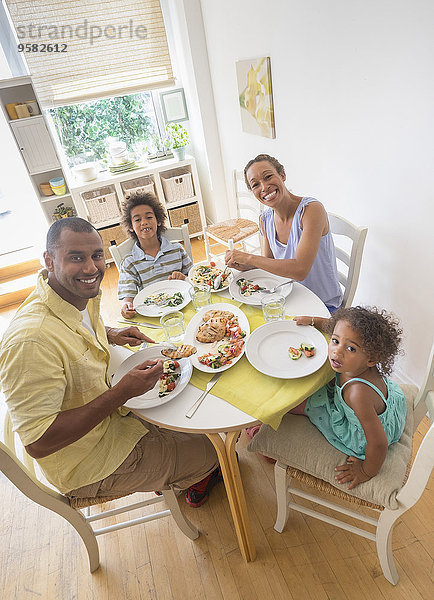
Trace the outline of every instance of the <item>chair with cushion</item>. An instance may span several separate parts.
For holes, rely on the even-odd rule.
[[[240,243],[243,250],[252,253],[257,253],[261,251],[261,246],[262,240],[259,231],[258,221],[261,210],[259,203],[245,185],[243,172],[234,170],[233,174],[234,188],[234,194],[236,205],[236,211],[237,217],[215,224],[207,226],[204,230],[205,247],[208,261],[222,255],[224,252],[213,252],[213,248],[220,245],[228,249],[233,249],[235,244]]]
[[[338,277],[344,291],[342,306],[347,307],[351,306],[357,287],[360,271],[361,263],[366,236],[368,231],[367,227],[358,227],[342,217],[332,213],[328,213],[329,222],[335,245],[338,268]],[[341,271],[341,262],[346,267]],[[346,237],[346,240],[341,239]]]
[[[168,227],[164,233],[164,235],[169,241],[174,242],[174,241],[183,243],[185,250],[192,261],[193,259],[191,245],[189,234],[188,225],[184,224],[180,227]],[[135,241],[132,237],[117,245],[109,246],[109,251],[119,271],[120,265],[123,259],[131,250]]]
[[[345,462],[346,456],[328,443],[319,431],[306,417],[289,414],[285,415],[277,431],[264,424],[247,448],[251,451],[256,451],[275,459],[275,481],[278,513],[274,527],[280,533],[285,527],[291,508],[376,542],[378,556],[385,578],[395,586],[399,578],[394,562],[392,551],[392,532],[395,521],[419,500],[427,484],[433,467],[434,453],[434,350],[433,346],[426,376],[420,391],[413,385],[401,385],[407,401],[407,417],[404,431],[399,441],[389,447],[385,462],[376,476],[348,491],[345,486],[339,486],[334,479],[334,467]],[[291,496],[297,496],[336,512],[351,517],[375,527],[375,533],[323,513],[293,500]],[[413,434],[428,409],[431,425],[422,442],[412,465],[411,460]],[[323,497],[330,496],[346,500],[346,507]],[[308,487],[309,492],[292,485],[292,479]],[[365,507],[375,510],[379,517],[368,516]]]
[[[163,491],[161,496],[157,496],[137,502],[130,503],[123,506],[95,514],[90,514],[89,507],[93,505],[100,504],[117,499],[124,496],[70,499],[42,482],[38,476],[33,459],[28,455],[20,444],[21,451],[18,455],[9,415],[7,411],[4,420],[4,443],[0,442],[0,471],[24,494],[32,501],[60,515],[74,527],[84,543],[88,554],[90,571],[94,572],[100,565],[98,544],[96,537],[102,534],[172,515],[177,525],[186,536],[193,540],[199,536],[199,532],[181,511],[176,495],[173,489]],[[94,529],[91,523],[144,507],[158,504],[166,502],[167,507],[159,507],[156,512],[108,526]],[[124,348],[114,347],[109,369],[111,375],[123,359],[132,353]],[[0,393],[0,402],[4,401]],[[87,509],[83,514],[82,509]]]

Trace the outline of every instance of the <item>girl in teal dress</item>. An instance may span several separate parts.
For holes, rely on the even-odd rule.
[[[315,317],[294,317],[298,325],[312,325],[324,331],[332,332],[328,350],[329,361],[336,374],[335,379],[319,390],[290,412],[306,415],[333,446],[348,455],[346,463],[335,468],[337,483],[348,484],[348,490],[375,476],[381,468],[387,453],[388,446],[399,440],[404,428],[406,416],[406,402],[402,391],[398,385],[386,377],[391,372],[394,360],[399,350],[402,332],[393,316],[375,308],[353,307],[336,311],[330,319]]]

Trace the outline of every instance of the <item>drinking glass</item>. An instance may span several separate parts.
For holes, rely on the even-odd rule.
[[[167,341],[174,342],[181,342],[183,339],[185,333],[184,318],[183,312],[175,311],[164,314],[160,319],[160,324],[162,325]]]
[[[284,315],[285,299],[283,296],[276,294],[272,294],[268,295],[264,295],[261,301],[262,309],[264,318],[266,322],[271,322],[279,320],[283,320],[285,317]]]
[[[211,304],[211,290],[209,286],[205,287],[199,288],[194,288],[194,287],[190,289],[190,295],[193,305],[194,309],[197,311],[203,307]]]

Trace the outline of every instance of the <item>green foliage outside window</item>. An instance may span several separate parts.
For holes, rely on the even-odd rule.
[[[52,117],[62,146],[71,166],[77,161],[77,157],[91,153],[96,160],[106,158],[107,154],[106,141],[107,137],[113,137],[125,142],[129,151],[137,151],[137,147],[141,145],[144,150],[149,142],[151,149],[158,144],[160,138],[151,95],[148,91],[138,94],[116,97],[52,109],[49,111]]]

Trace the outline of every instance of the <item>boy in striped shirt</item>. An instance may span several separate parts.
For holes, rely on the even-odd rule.
[[[123,259],[120,266],[118,290],[118,298],[123,301],[121,309],[122,316],[126,318],[132,318],[137,314],[133,307],[133,301],[138,292],[148,285],[155,282],[168,279],[185,279],[188,272],[192,265],[192,261],[181,244],[175,242],[171,242],[164,236],[166,215],[162,206],[152,193],[136,191],[129,194],[124,201],[122,209],[122,224],[135,241],[133,248]]]

